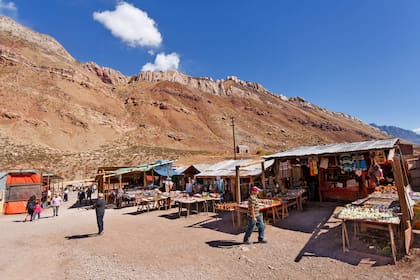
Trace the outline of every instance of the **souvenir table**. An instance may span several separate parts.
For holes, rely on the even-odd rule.
[[[271,211],[273,218],[273,223],[275,223],[277,218],[278,220],[279,218],[278,207],[282,206],[282,202],[280,200],[266,199],[259,199],[259,211],[261,212],[268,211],[272,210]],[[248,212],[248,200],[236,205],[235,209],[237,213],[237,227],[240,228],[242,224],[241,219],[241,214],[247,214]]]
[[[135,199],[137,207],[137,211],[145,210],[149,211],[151,209],[159,209],[159,210],[163,208],[167,209],[170,207],[171,199],[168,193],[162,193],[159,191],[142,191],[135,194]]]
[[[184,207],[187,211],[187,213],[186,217],[189,217],[193,207],[195,206],[195,210],[197,214],[200,213],[200,207],[204,212],[208,213],[209,209],[209,203],[211,203],[214,211],[215,207],[214,206],[215,201],[220,201],[220,197],[209,197],[211,196],[201,197],[195,196],[191,197],[187,196],[188,197],[179,197],[175,199],[174,198],[175,203],[178,207],[178,212],[179,216],[181,216],[181,212]]]
[[[377,195],[366,199],[356,201],[352,204],[350,204],[334,216],[342,221],[342,233],[343,251],[346,252],[350,250],[350,242],[346,222],[353,222],[354,227],[353,232],[355,237],[358,233],[358,225],[371,227],[377,229],[388,230],[393,259],[396,263],[396,257],[395,232],[397,232],[400,224],[400,218],[398,214],[399,210],[399,206],[393,206],[392,202],[392,198],[380,197]]]
[[[281,197],[282,202],[288,206],[286,207],[292,207],[290,206],[296,205],[298,210],[303,210],[303,196],[306,192],[306,190],[304,189],[288,189],[286,194],[281,194],[277,195],[280,199]]]

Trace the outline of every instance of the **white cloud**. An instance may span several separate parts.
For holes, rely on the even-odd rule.
[[[179,55],[177,53],[173,53],[166,55],[164,54],[166,53],[158,53],[156,57],[154,63],[148,63],[143,66],[141,70],[142,71],[166,71],[172,69],[178,69],[178,68],[180,61]]]
[[[2,0],[0,0],[0,15],[4,15],[8,16],[15,17],[17,13],[17,8],[14,2],[6,2]]]
[[[420,134],[420,128],[415,128],[417,129],[413,129],[413,130],[415,133]]]
[[[156,48],[160,46],[162,42],[162,37],[154,20],[150,18],[147,13],[126,2],[121,2],[117,4],[115,11],[94,12],[93,15],[94,20],[98,21],[111,31],[111,33],[132,47],[151,47]]]

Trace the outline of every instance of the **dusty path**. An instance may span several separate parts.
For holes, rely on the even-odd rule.
[[[355,253],[342,254],[340,228],[338,222],[329,218],[335,205],[310,205],[302,212],[292,211],[289,217],[275,226],[266,226],[267,244],[241,245],[243,233],[234,230],[228,215],[222,220],[216,219],[214,214],[202,214],[178,218],[177,208],[166,210],[137,214],[135,206],[121,209],[107,209],[105,216],[105,235],[96,236],[97,229],[94,210],[88,210],[77,208],[69,208],[74,200],[76,194],[71,194],[70,201],[60,208],[60,216],[53,218],[51,209],[46,210],[41,214],[45,217],[35,222],[22,223],[23,215],[7,216],[0,216],[0,271],[1,279],[23,279],[45,277],[54,275],[55,279],[234,279],[420,279],[420,264],[419,251],[414,255],[399,261],[397,265],[389,265],[387,258],[373,258]],[[416,234],[416,247],[419,248],[419,234]],[[251,238],[257,239],[255,232]]]

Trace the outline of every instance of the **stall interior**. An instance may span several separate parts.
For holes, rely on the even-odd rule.
[[[112,170],[104,168],[98,169],[98,173],[95,179],[98,185],[99,192],[103,192],[108,203],[116,203],[117,197],[123,197],[124,193],[139,191],[149,191],[159,189],[163,192],[168,192],[176,188],[172,178],[176,174],[172,167],[172,161],[164,160],[160,160],[155,162],[147,164],[142,164],[138,166],[130,167],[112,168]]]
[[[393,150],[380,150],[367,152],[334,154],[334,155],[311,156],[292,159],[277,163],[276,168],[275,187],[269,190],[275,195],[278,193],[285,193],[287,189],[293,189],[302,188],[308,191],[308,200],[324,201],[322,200],[334,200],[353,201],[357,199],[365,197],[374,191],[376,187],[386,188],[395,190],[394,179],[392,169],[392,160],[390,160],[394,154]]]

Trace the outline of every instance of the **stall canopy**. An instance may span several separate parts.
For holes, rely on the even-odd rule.
[[[178,174],[172,167],[173,160],[159,160],[152,163],[147,163],[132,167],[127,167],[121,168],[111,171],[103,177],[114,177],[119,176],[125,174],[137,172],[145,172],[149,171],[153,169],[156,173],[162,176],[168,176],[168,172],[169,172],[169,176],[179,175]]]
[[[376,140],[358,142],[331,144],[315,146],[303,146],[293,149],[286,151],[262,157],[266,159],[283,158],[285,159],[310,156],[334,154],[354,152],[359,152],[377,150],[387,149],[391,149],[395,147],[399,142],[399,138],[390,138],[392,139]]]
[[[247,159],[244,160],[227,160],[220,162],[214,164],[209,166],[203,171],[196,175],[197,178],[220,177],[236,177],[236,166],[240,166],[250,162],[253,160]],[[255,176],[262,174],[262,168],[261,163],[258,163],[243,167],[240,168],[240,177]],[[269,160],[264,162],[264,167],[266,168],[272,166],[275,160]]]

